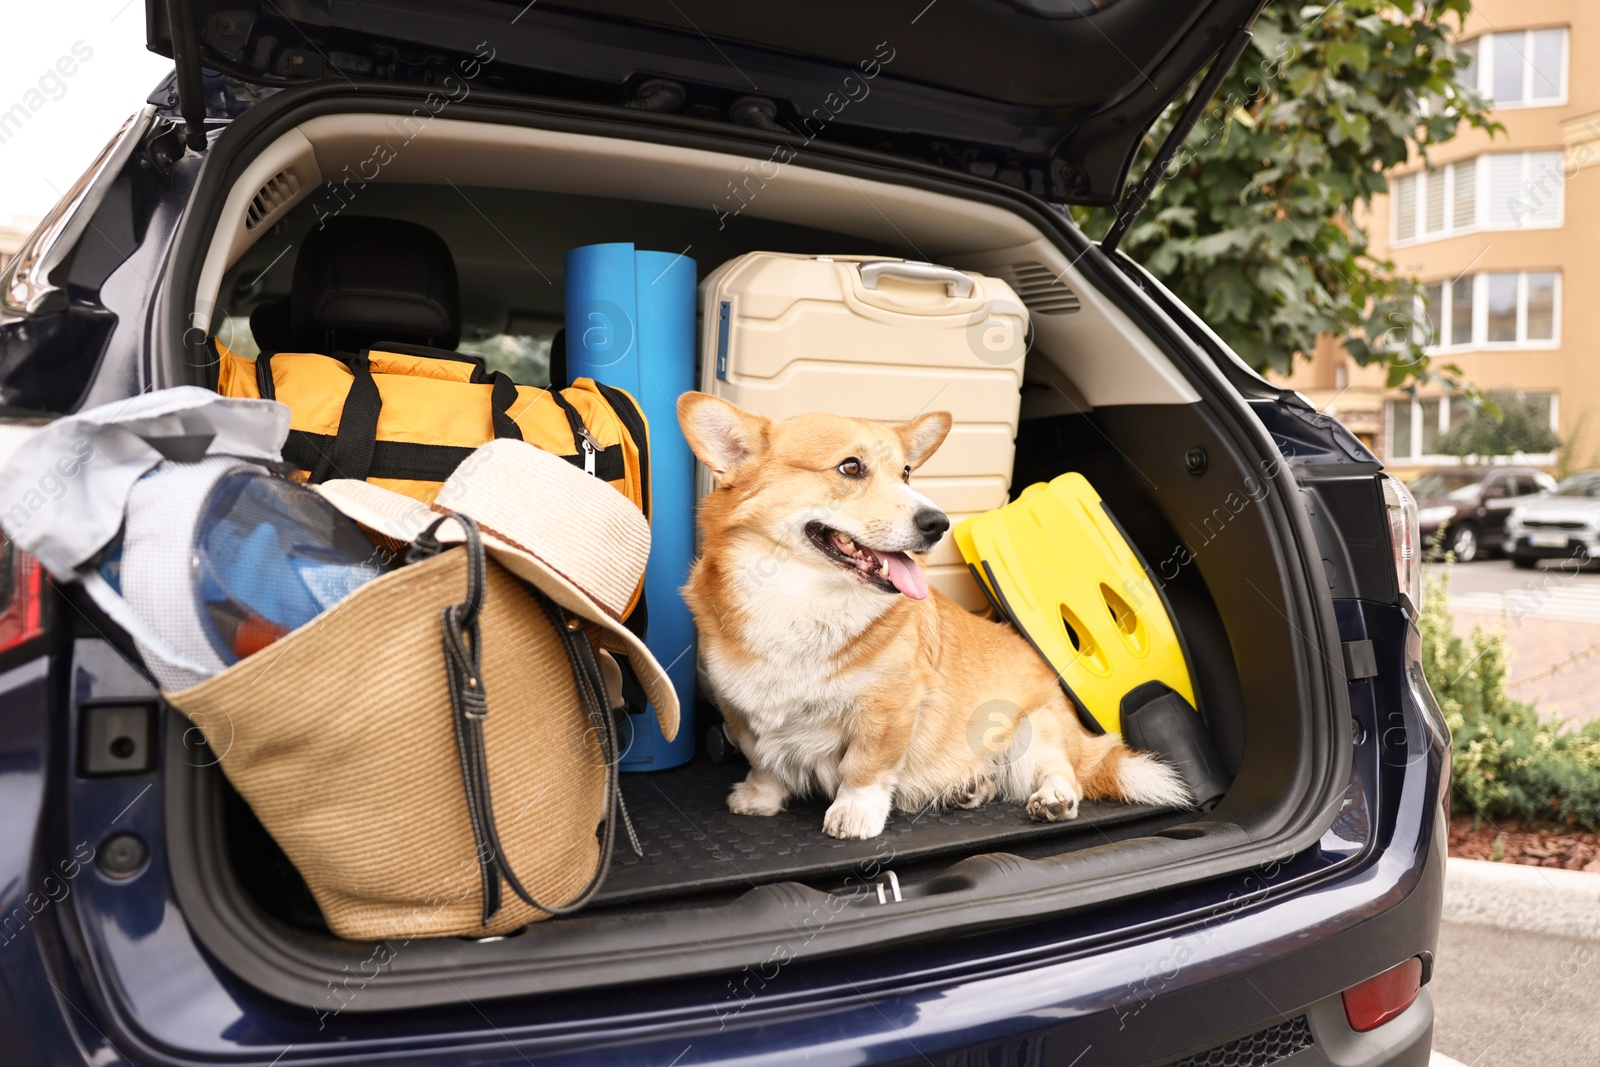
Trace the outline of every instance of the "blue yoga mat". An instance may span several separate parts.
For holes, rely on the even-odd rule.
[[[693,758],[696,734],[694,721],[695,633],[692,617],[678,590],[687,579],[693,551],[694,493],[693,457],[677,421],[676,400],[694,387],[696,287],[696,261],[675,253],[636,250],[631,243],[607,243],[574,248],[565,255],[566,362],[571,379],[584,377],[628,391],[641,404],[650,428],[651,549],[644,587],[649,622],[645,644],[667,671],[680,701],[681,725],[675,741],[665,742],[653,715],[631,715],[631,742],[620,764],[623,771],[657,770],[679,765]]]

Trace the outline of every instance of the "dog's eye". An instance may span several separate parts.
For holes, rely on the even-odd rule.
[[[839,464],[835,469],[841,474],[850,478],[859,478],[865,475],[866,469],[863,463],[856,457],[850,457]]]
[[[909,483],[909,480],[912,468],[908,465],[903,468],[902,476],[903,482]]]

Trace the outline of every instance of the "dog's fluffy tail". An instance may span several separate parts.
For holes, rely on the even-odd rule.
[[[1081,778],[1085,796],[1091,799],[1108,799],[1126,802],[1175,807],[1193,807],[1194,796],[1176,770],[1152,754],[1132,751],[1118,741],[1108,738],[1100,759]]]

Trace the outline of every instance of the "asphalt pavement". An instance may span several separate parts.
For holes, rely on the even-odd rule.
[[[1454,859],[1447,863],[1445,908],[1433,978],[1428,987],[1435,1004],[1434,1067],[1451,1067],[1450,1061],[1469,1067],[1594,1067],[1600,1063],[1600,1026],[1595,1005],[1600,1004],[1600,875],[1506,864]]]
[[[1506,560],[1486,560],[1469,564],[1429,565],[1429,571],[1449,570],[1450,594],[1458,634],[1466,637],[1475,627],[1505,630],[1510,652],[1508,687],[1512,697],[1534,703],[1543,715],[1576,723],[1600,717],[1600,568],[1578,568],[1569,562],[1553,561],[1531,571],[1514,569]]]

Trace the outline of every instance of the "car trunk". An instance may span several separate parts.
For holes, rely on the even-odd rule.
[[[1308,846],[1325,830],[1349,776],[1349,713],[1329,657],[1339,652],[1317,554],[1279,452],[1219,376],[1074,228],[1036,199],[995,184],[819,148],[766,174],[770,146],[689,129],[677,132],[554,106],[545,109],[482,94],[407,128],[421,96],[320,87],[287,92],[240,118],[211,148],[164,287],[154,375],[158,384],[209,384],[182,340],[191,321],[219,330],[286,289],[298,240],[330,212],[408,219],[434,228],[457,254],[466,320],[485,330],[538,334],[560,323],[563,250],[617,239],[692,255],[703,276],[727,258],[752,250],[898,255],[993,274],[1011,281],[1034,318],[1011,492],[1071,470],[1090,478],[1158,583],[1184,644],[1203,720],[1235,784],[1215,810],[1203,813],[1090,802],[1074,822],[1035,824],[1014,806],[894,814],[882,838],[844,842],[821,834],[823,799],[804,800],[771,819],[731,816],[723,799],[744,768],[699,754],[688,766],[623,777],[622,792],[640,837],[642,856],[621,841],[600,897],[580,914],[535,924],[508,938],[412,941],[344,1011],[383,1011],[459,1000],[564,991],[755,966],[782,943],[796,956],[823,956],[1004,925],[1174,888]],[[332,984],[374,949],[330,936],[303,882],[214,764],[185,747],[185,722],[169,710],[165,730],[166,848],[177,898],[192,929],[221,964],[253,986],[291,1002],[324,1005]],[[394,149],[377,171],[363,165],[384,142]]]

